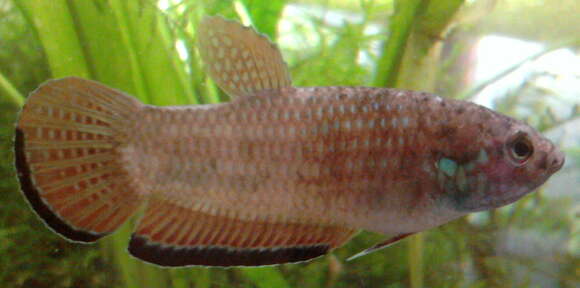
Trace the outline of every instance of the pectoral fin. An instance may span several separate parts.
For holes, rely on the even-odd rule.
[[[386,240],[366,249],[354,255],[347,259],[347,261],[350,261],[355,259],[366,255],[382,249],[390,246],[411,235],[416,234],[414,233],[406,233],[404,234],[400,234],[391,238],[389,238]]]

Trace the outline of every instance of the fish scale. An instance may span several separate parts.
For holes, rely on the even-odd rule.
[[[72,77],[49,81],[42,85],[29,96],[16,124],[15,159],[22,191],[33,209],[52,230],[72,241],[92,242],[113,232],[130,217],[140,211],[140,217],[129,244],[129,252],[139,259],[162,266],[257,266],[306,261],[323,255],[341,246],[362,229],[387,234],[387,239],[350,258],[355,258],[389,246],[411,235],[443,224],[468,213],[496,208],[513,202],[534,190],[562,167],[565,157],[551,142],[525,123],[469,102],[447,99],[429,93],[385,88],[359,87],[293,87],[286,64],[276,46],[254,30],[220,17],[205,17],[198,27],[199,50],[213,81],[233,99],[229,103],[176,107],[158,107],[142,104],[133,97],[93,81]]]
[[[440,98],[423,93],[375,88],[326,87],[322,88],[291,88],[280,91],[269,91],[259,95],[209,107],[187,109],[150,107],[136,117],[145,120],[137,123],[157,135],[143,137],[138,126],[135,131],[132,154],[127,159],[142,159],[142,164],[136,166],[142,179],[148,179],[144,186],[151,187],[150,192],[163,191],[168,199],[181,197],[183,193],[192,193],[188,198],[194,202],[201,196],[217,208],[235,211],[253,218],[253,208],[267,202],[272,215],[279,215],[285,209],[306,219],[320,217],[320,210],[340,212],[328,214],[329,220],[359,227],[372,228],[378,219],[369,218],[368,207],[375,200],[367,196],[365,186],[389,187],[414,175],[408,188],[393,191],[391,197],[404,201],[429,200],[416,194],[442,194],[431,187],[441,187],[431,175],[435,174],[435,158],[445,150],[435,146],[427,140],[434,138],[441,121],[431,121],[430,113],[437,114],[438,110],[412,106],[438,104]],[[321,195],[316,205],[303,205],[312,193]],[[402,204],[390,201],[395,204],[389,210],[403,217],[396,207]],[[176,179],[182,179],[183,189],[169,188],[175,186]],[[244,200],[243,195],[253,195],[241,208],[238,202]],[[222,135],[216,128],[237,132],[230,135]],[[272,198],[272,194],[287,191],[286,197]],[[281,126],[273,136],[263,131]],[[186,150],[177,152],[174,147],[181,147],[180,143],[187,143]],[[166,157],[168,150],[180,155],[185,157]],[[320,117],[314,117],[312,112],[320,108],[323,112]],[[364,203],[364,206],[352,206],[351,202]],[[171,178],[168,188],[161,184]],[[156,165],[150,165],[152,158],[157,158]],[[188,126],[176,121],[184,118]],[[332,127],[322,134],[324,125]],[[138,157],[148,151],[149,158]],[[368,123],[386,123],[378,127]],[[348,187],[352,185],[359,188],[354,191]],[[186,115],[195,115],[194,119],[188,119]],[[272,147],[277,147],[277,153],[272,153]],[[371,103],[379,103],[373,110]],[[275,114],[289,116],[271,117]],[[229,191],[236,186],[236,193]],[[421,114],[414,111],[423,110]]]

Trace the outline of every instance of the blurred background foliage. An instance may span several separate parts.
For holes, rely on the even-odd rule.
[[[578,287],[580,279],[579,199],[580,159],[579,129],[580,70],[527,69],[539,60],[559,51],[573,58],[562,66],[580,67],[579,52],[580,2],[571,0],[552,1],[372,0],[349,1],[333,0],[240,0],[232,1],[210,0],[0,0],[0,287],[389,287]],[[162,269],[131,258],[126,251],[131,225],[96,245],[72,244],[58,237],[39,221],[20,195],[12,162],[12,140],[15,117],[27,94],[47,79],[74,75],[97,80],[127,92],[150,104],[171,105],[214,103],[228,99],[205,75],[195,46],[196,24],[206,14],[219,14],[255,27],[279,44],[289,65],[295,86],[358,85],[397,87],[435,92],[444,96],[470,99],[531,123],[563,146],[568,156],[566,168],[550,181],[550,185],[512,205],[498,210],[474,214],[412,238],[383,251],[349,262],[344,262],[345,258],[381,240],[383,236],[363,232],[349,244],[330,255],[308,263],[258,268],[211,269],[203,268]],[[482,80],[477,73],[487,49],[482,39],[489,39],[489,34],[536,44],[536,51]],[[498,43],[491,45],[495,60],[510,62],[500,51],[511,48]]]

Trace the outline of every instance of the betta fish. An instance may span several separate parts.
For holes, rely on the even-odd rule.
[[[15,162],[22,191],[32,208],[50,229],[72,242],[93,242],[112,233],[133,216],[139,215],[128,249],[130,255],[161,266],[256,266],[306,261],[324,255],[346,243],[361,229],[389,235],[387,240],[363,251],[360,256],[382,248],[413,234],[435,227],[472,212],[488,210],[510,204],[537,188],[562,167],[565,157],[552,142],[524,123],[470,102],[442,98],[430,93],[384,88],[362,87],[294,87],[288,69],[277,46],[253,29],[219,17],[205,17],[198,27],[198,48],[211,79],[233,99],[226,103],[172,107],[157,107],[143,104],[135,98],[96,82],[74,77],[48,81],[31,93],[17,120],[15,142]]]

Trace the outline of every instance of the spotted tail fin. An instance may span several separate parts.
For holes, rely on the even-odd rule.
[[[81,242],[92,242],[112,232],[128,219],[138,208],[143,201],[133,188],[131,181],[123,167],[118,148],[123,146],[130,123],[129,118],[141,108],[142,104],[132,97],[98,83],[78,78],[70,77],[46,82],[30,95],[19,117],[16,128],[15,151],[16,165],[22,191],[33,209],[51,229],[68,239]]]

